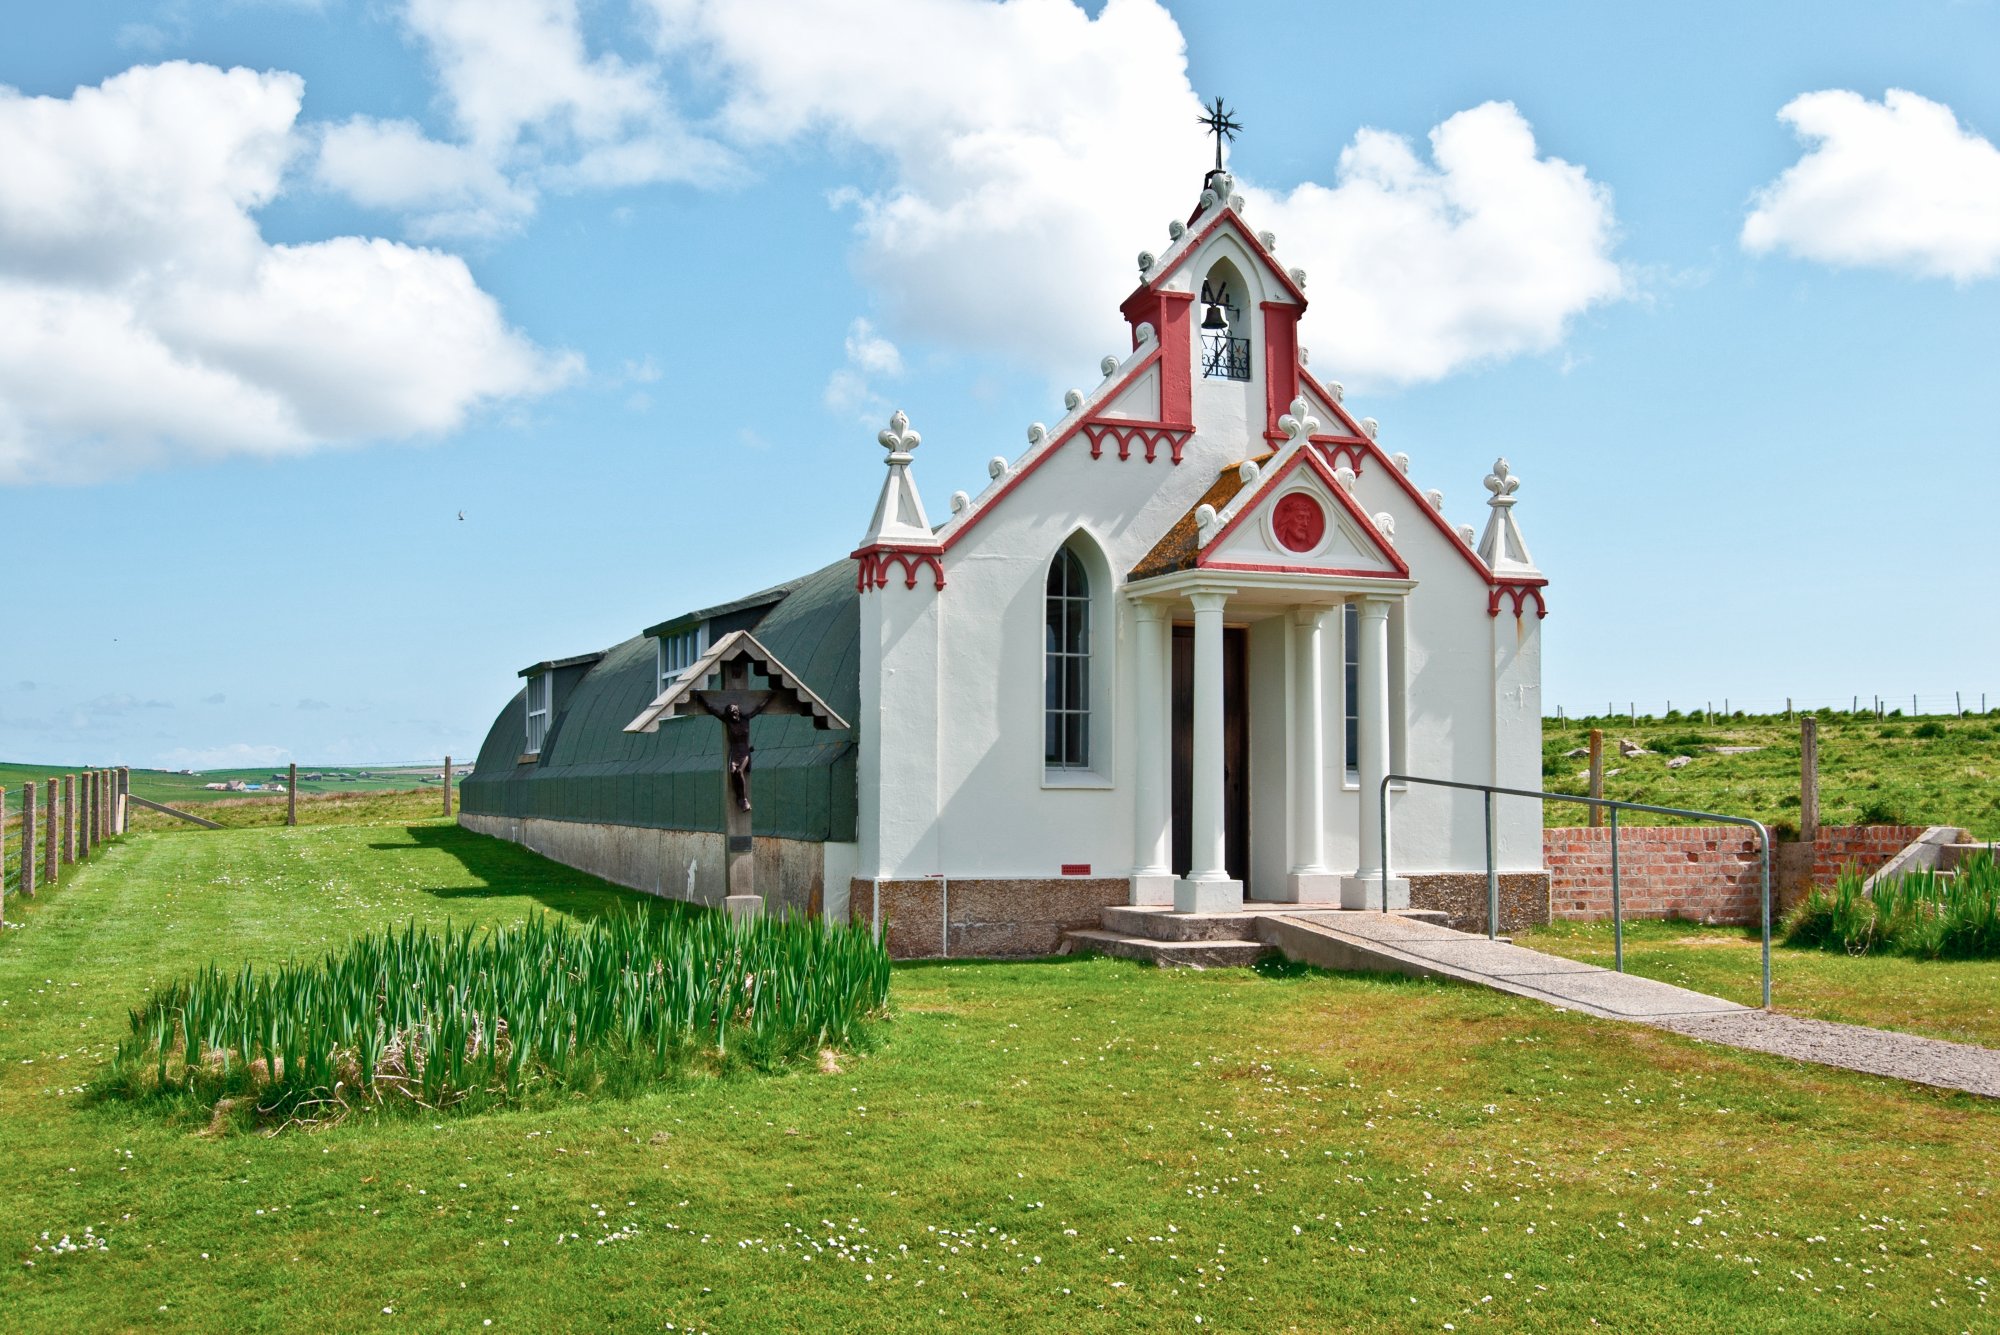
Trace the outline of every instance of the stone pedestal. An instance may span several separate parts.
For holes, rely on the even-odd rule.
[[[1243,883],[1237,880],[1222,878],[1212,879],[1180,878],[1174,882],[1173,903],[1175,911],[1183,913],[1212,913],[1241,911],[1244,903]]]
[[[1133,872],[1129,879],[1130,889],[1128,903],[1133,906],[1160,906],[1174,903],[1177,878],[1167,872]]]
[[[1342,903],[1342,883],[1345,878],[1333,872],[1295,872],[1288,874],[1281,902],[1300,904],[1336,905]]]
[[[1362,909],[1377,911],[1383,908],[1383,884],[1381,875],[1340,877],[1340,906],[1347,909]],[[1387,908],[1391,911],[1410,908],[1409,881],[1405,878],[1391,876],[1387,883]]]

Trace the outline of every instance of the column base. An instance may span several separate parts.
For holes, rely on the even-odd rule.
[[[763,907],[763,898],[758,894],[727,895],[722,902],[725,910],[733,919],[747,920],[761,915]]]
[[[1170,872],[1142,871],[1133,871],[1130,877],[1130,889],[1128,903],[1133,906],[1164,906],[1175,903],[1175,888],[1177,880]]]
[[[1313,904],[1336,905],[1341,903],[1343,877],[1331,872],[1292,872],[1287,875],[1284,890],[1276,902],[1299,904]]]
[[[1173,884],[1173,910],[1182,913],[1216,913],[1241,911],[1244,902],[1243,883],[1235,880],[1178,878]]]
[[[1384,906],[1383,882],[1380,873],[1368,876],[1353,875],[1340,877],[1340,903],[1343,908],[1352,909],[1381,910]],[[1387,908],[1391,911],[1409,908],[1409,881],[1405,878],[1391,876],[1387,883]]]

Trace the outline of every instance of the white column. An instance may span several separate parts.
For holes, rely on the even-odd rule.
[[[1382,783],[1389,770],[1388,599],[1363,598],[1359,612],[1358,672],[1359,863],[1355,875],[1343,883],[1342,899],[1346,907],[1380,909],[1383,905]],[[1407,907],[1407,882],[1399,878],[1388,885],[1388,907]]]
[[[1293,863],[1287,879],[1287,899],[1292,902],[1335,902],[1338,897],[1338,880],[1324,864],[1325,795],[1324,790],[1325,739],[1323,714],[1322,649],[1323,607],[1303,606],[1292,609],[1293,633],[1292,771],[1291,775]]]
[[[1229,591],[1203,590],[1189,594],[1194,611],[1194,634],[1190,868],[1187,876],[1175,882],[1175,908],[1182,912],[1224,912],[1242,908],[1243,883],[1230,879],[1227,871],[1224,778],[1223,614]]]
[[[1130,902],[1135,905],[1163,905],[1173,903],[1174,874],[1169,864],[1171,853],[1171,777],[1169,768],[1171,647],[1171,622],[1163,606],[1148,600],[1134,601],[1136,659],[1135,724],[1136,740],[1134,866],[1131,876]]]

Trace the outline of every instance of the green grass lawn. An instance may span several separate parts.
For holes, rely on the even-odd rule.
[[[1702,723],[1698,720],[1579,720],[1565,727],[1552,720],[1543,724],[1544,785],[1553,791],[1584,793],[1588,758],[1565,753],[1587,745],[1589,724],[1596,721],[1605,731],[1606,770],[1605,797],[1743,815],[1796,831],[1799,815],[1799,724],[1779,716]],[[2000,717],[1863,719],[1842,715],[1819,719],[1821,818],[1823,824],[1952,824],[1971,829],[1979,838],[2000,838]],[[1585,807],[1547,802],[1543,816],[1549,825],[1586,824]],[[1626,758],[1616,754],[1619,739],[1631,740],[1656,754]],[[1756,746],[1764,749],[1742,754],[1718,754],[1713,746]],[[1667,762],[1679,754],[1691,757],[1688,766],[1670,771]],[[1647,819],[1632,812],[1620,819],[1642,824]]]
[[[691,1080],[647,1095],[415,1121],[361,1117],[315,1132],[207,1135],[199,1123],[85,1095],[144,994],[204,960],[269,964],[390,922],[508,922],[537,910],[589,918],[624,897],[598,881],[439,822],[128,836],[0,938],[0,1305],[8,1330],[799,1330],[1510,1330],[1955,1331],[1993,1328],[2000,1239],[2000,1105],[1708,1046],[1449,984],[1277,971],[1166,972],[1102,959],[900,967],[878,1049],[829,1072]]]
[[[1972,961],[1923,960],[1880,953],[1856,956],[1784,945],[1775,932],[1772,959],[1774,1008],[1787,1013],[1838,1022],[1868,1025],[2000,1048],[2000,960]],[[1628,972],[1755,1006],[1760,998],[1760,935],[1756,928],[1716,927],[1673,921],[1644,920],[1626,923],[1625,958]],[[1614,956],[1611,924],[1558,922],[1514,936],[1519,945],[1611,968]]]

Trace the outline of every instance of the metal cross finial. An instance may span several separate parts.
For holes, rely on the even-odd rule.
[[[1233,140],[1236,134],[1244,127],[1227,109],[1222,99],[1218,96],[1205,115],[1197,119],[1216,138],[1216,154],[1215,169],[1218,173],[1223,170],[1223,145],[1225,140]]]

